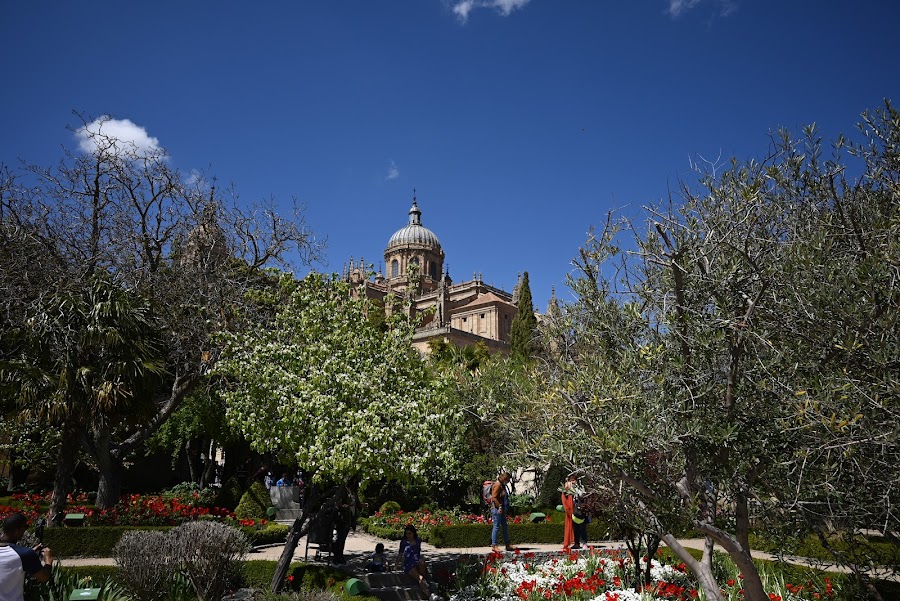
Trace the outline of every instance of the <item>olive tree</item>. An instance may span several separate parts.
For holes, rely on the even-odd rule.
[[[854,146],[839,137],[828,160],[815,128],[808,128],[798,141],[781,132],[765,159],[708,166],[696,192],[685,184],[680,201],[649,210],[642,224],[608,221],[603,230],[593,232],[579,254],[571,284],[576,300],[544,325],[550,343],[538,373],[539,391],[526,398],[520,421],[526,449],[537,450],[546,459],[563,459],[629,510],[634,525],[658,535],[694,571],[708,599],[722,598],[711,568],[712,545],[721,545],[743,572],[746,599],[768,598],[750,558],[751,509],[763,520],[783,523],[798,515],[824,535],[824,518],[841,517],[843,532],[854,534],[873,528],[895,534],[897,364],[897,274],[898,140],[900,117],[890,107],[863,118],[864,143]],[[704,557],[698,562],[680,546],[674,533],[689,526],[708,537]],[[845,147],[863,163],[849,168],[840,161]]]

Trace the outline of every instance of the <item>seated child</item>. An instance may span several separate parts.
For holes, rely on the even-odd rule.
[[[375,548],[375,550],[371,557],[369,564],[367,565],[367,569],[371,572],[382,572],[386,571],[387,563],[387,559],[385,553],[385,548],[382,543],[378,543]]]

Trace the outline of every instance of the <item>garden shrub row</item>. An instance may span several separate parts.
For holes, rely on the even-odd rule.
[[[751,548],[760,550],[775,554],[780,552],[785,554],[805,557],[829,562],[833,561],[831,554],[824,548],[816,535],[810,535],[803,537],[789,537],[774,539],[759,533],[751,533],[750,538]],[[900,549],[895,545],[883,539],[876,537],[871,537],[854,545],[849,545],[846,541],[836,538],[829,542],[835,550],[863,563],[871,560],[888,565],[900,565]]]
[[[288,573],[288,584],[285,588],[289,590],[329,590],[338,594],[346,601],[351,598],[344,590],[344,585],[349,577],[347,573],[330,566],[299,563],[291,563]],[[263,560],[242,561],[241,570],[242,579],[246,587],[264,590],[268,590],[277,565],[277,561]],[[351,597],[355,601],[379,601],[377,597],[363,595]]]
[[[44,533],[43,542],[53,550],[55,556],[62,558],[77,557],[109,557],[113,555],[112,550],[125,532],[138,530],[159,531],[167,531],[172,527],[147,526],[101,526],[97,527],[69,527],[47,528]]]
[[[344,586],[349,575],[330,566],[296,563],[292,563],[289,569],[289,581],[284,589],[293,591],[306,590],[329,590],[341,595],[343,601],[349,601],[350,597],[344,591]],[[260,590],[268,590],[278,562],[266,560],[249,560],[240,563],[240,575],[243,586]],[[61,568],[64,574],[77,578],[79,584],[97,586],[109,580],[122,585],[119,568],[115,566],[79,566]],[[374,596],[354,596],[352,601],[379,601]]]
[[[44,532],[44,543],[51,548],[56,556],[68,558],[75,557],[111,557],[115,546],[125,532],[137,530],[152,530],[167,531],[172,528],[168,526],[99,526],[97,527],[71,527],[49,528]],[[241,527],[253,546],[283,543],[286,539],[288,526],[271,522],[262,528]]]
[[[490,544],[492,528],[492,524],[463,524],[451,526],[436,526],[431,529],[428,542],[438,548],[449,547],[482,547]],[[526,523],[509,526],[510,542],[515,545],[529,543],[562,544],[564,533],[564,523]],[[588,526],[589,540],[603,540],[607,538],[607,526],[596,520]]]

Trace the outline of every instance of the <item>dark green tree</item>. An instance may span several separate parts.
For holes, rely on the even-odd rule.
[[[270,203],[248,206],[204,176],[188,178],[173,167],[164,149],[146,149],[112,135],[109,116],[93,120],[83,117],[81,125],[73,129],[83,142],[79,150],[65,150],[61,161],[53,167],[26,164],[16,171],[0,167],[0,368],[5,361],[17,361],[34,346],[15,332],[34,331],[28,320],[44,311],[47,299],[60,298],[63,293],[79,299],[89,294],[95,277],[104,273],[114,278],[116,284],[147,301],[157,322],[163,364],[161,382],[150,391],[153,414],[127,424],[111,415],[94,415],[110,425],[108,441],[103,430],[93,446],[83,439],[81,447],[91,453],[102,481],[115,482],[126,457],[141,448],[204,379],[219,354],[212,332],[257,327],[270,316],[250,295],[270,266],[295,267],[285,256],[304,262],[317,259],[321,245],[303,223],[301,206],[288,218],[281,216]],[[74,340],[87,334],[68,330],[65,319],[48,318],[42,325],[61,328],[46,335]],[[0,403],[5,408],[13,403],[17,395],[0,380]],[[110,486],[103,503],[117,503],[117,486]],[[56,493],[64,500],[67,493],[65,481]],[[92,364],[84,369],[103,370],[102,364]],[[41,362],[39,357],[29,359],[33,365]]]
[[[522,361],[526,361],[532,358],[537,347],[536,339],[537,335],[537,321],[534,310],[529,282],[529,273],[525,271],[519,286],[518,311],[510,327],[510,351],[513,358]]]
[[[59,440],[51,515],[60,522],[79,447],[85,446],[101,466],[97,506],[108,507],[118,500],[120,471],[111,465],[110,440],[117,430],[141,421],[153,410],[151,395],[164,372],[159,324],[153,317],[146,299],[98,274],[89,280],[87,290],[59,291],[35,306],[25,323],[27,345],[22,346],[19,356],[10,358],[0,373],[12,390],[22,417],[36,418],[59,433]]]

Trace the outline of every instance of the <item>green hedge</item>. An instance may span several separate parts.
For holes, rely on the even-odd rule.
[[[94,583],[101,583],[109,579],[118,582],[119,570],[118,566],[72,566],[68,567],[60,566],[61,571],[66,574],[76,576],[79,580],[89,578]]]
[[[51,548],[56,556],[61,558],[76,557],[111,557],[113,549],[125,532],[137,530],[160,531],[168,531],[171,527],[150,526],[146,527],[128,526],[103,526],[101,527],[59,527],[46,529],[44,533],[44,543]]]
[[[833,561],[831,554],[824,548],[816,535],[808,535],[804,537],[786,537],[782,539],[776,539],[755,533],[750,533],[751,548],[777,554],[778,552],[827,561]],[[833,548],[862,564],[872,562],[880,564],[896,566],[900,564],[900,551],[895,545],[878,537],[869,537],[864,540],[860,537],[856,544],[850,545],[844,540],[835,537],[831,542]]]
[[[492,524],[464,524],[452,526],[436,526],[432,529],[429,542],[436,547],[457,547],[461,548],[472,547],[482,547],[490,544],[492,528]],[[543,523],[509,524],[509,530],[510,542],[515,545],[529,543],[562,544],[564,533],[564,523]],[[594,521],[588,527],[589,540],[605,540],[607,536],[607,528],[602,522]]]
[[[260,529],[250,528],[240,528],[246,534],[252,545],[256,546],[263,545],[276,544],[285,543],[289,529],[287,525],[272,522]]]
[[[460,524],[449,526],[424,527],[418,530],[423,541],[428,542],[437,547],[477,547],[489,545],[493,524]],[[540,523],[508,524],[511,544],[537,543],[562,544],[564,532],[564,513],[546,509],[546,513],[553,521]],[[390,540],[401,540],[403,531],[403,526],[373,526],[368,519],[364,518],[359,521],[364,531],[374,536]],[[588,527],[589,540],[610,540],[612,530],[604,521],[594,519]]]
[[[44,533],[44,543],[51,548],[56,556],[61,558],[82,557],[111,557],[115,546],[125,532],[139,530],[169,531],[171,526],[100,526],[98,527],[70,527],[48,528]],[[270,523],[260,529],[245,527],[239,528],[246,534],[252,545],[276,544],[285,542],[289,527],[283,524]]]
[[[329,566],[295,563],[291,564],[288,574],[294,578],[285,589],[296,591],[303,589],[312,590],[330,590],[341,595],[342,599],[349,601],[350,597],[344,593],[344,585],[349,576],[345,573]],[[264,560],[243,561],[240,566],[241,578],[244,586],[261,590],[268,590],[274,573],[277,562]],[[80,566],[60,568],[64,573],[80,580],[90,577],[92,584],[98,586],[109,579],[119,583],[119,568],[115,566]],[[351,597],[355,601],[378,601],[376,597],[368,596]]]
[[[347,573],[329,566],[298,563],[292,563],[288,571],[289,577],[293,577],[286,589],[297,591],[304,589],[320,590],[325,589],[330,590],[341,595],[342,599],[347,600],[352,598],[356,601],[380,601],[375,597],[362,595],[354,597],[347,596],[344,590],[344,585],[348,578]],[[241,572],[244,583],[247,587],[268,590],[277,564],[277,561],[261,560],[243,561]]]

